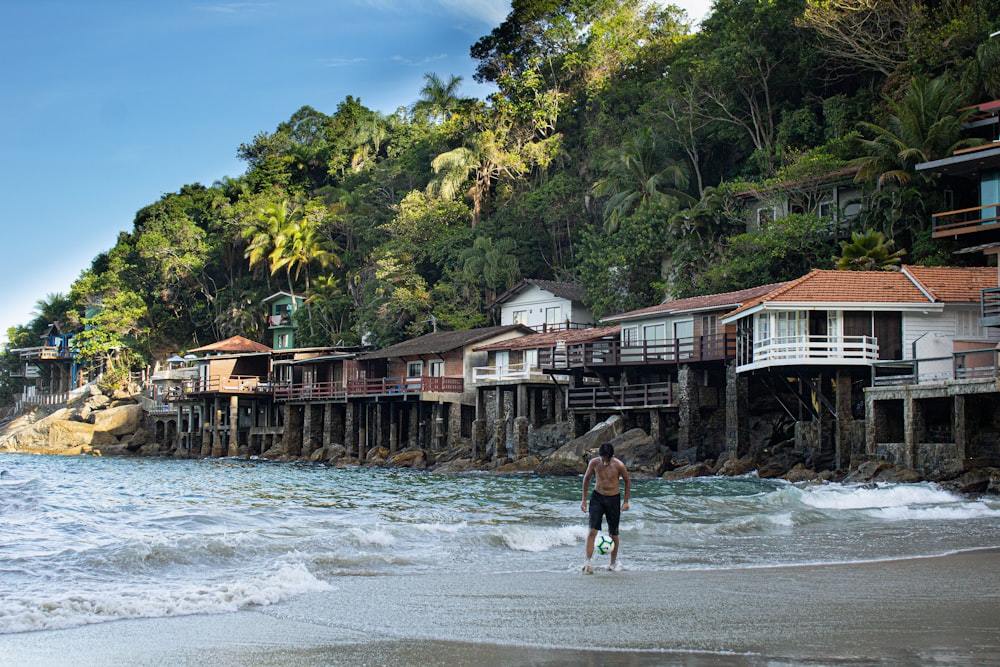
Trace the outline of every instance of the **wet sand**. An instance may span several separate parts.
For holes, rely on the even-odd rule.
[[[568,567],[564,572],[486,572],[476,577],[440,574],[400,577],[346,577],[333,581],[334,590],[303,596],[283,603],[230,614],[118,621],[79,628],[0,636],[0,664],[25,666],[154,665],[469,665],[700,665],[903,664],[1000,665],[1000,550],[983,550],[940,557],[862,564],[681,572],[601,571],[587,577]]]

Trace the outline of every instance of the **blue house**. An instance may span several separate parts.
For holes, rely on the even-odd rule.
[[[280,291],[264,299],[264,303],[269,303],[268,317],[267,321],[268,327],[272,333],[272,349],[277,350],[292,349],[296,347],[296,339],[295,332],[298,327],[297,316],[299,310],[305,301],[305,297],[286,292]]]

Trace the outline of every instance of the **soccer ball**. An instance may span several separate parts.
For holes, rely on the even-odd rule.
[[[595,539],[595,549],[600,554],[609,554],[614,548],[615,543],[609,535],[599,534]]]

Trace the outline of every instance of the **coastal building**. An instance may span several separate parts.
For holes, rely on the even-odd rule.
[[[176,450],[186,456],[216,457],[225,456],[252,455],[251,438],[257,429],[271,427],[280,417],[274,410],[269,380],[271,348],[239,335],[189,351],[198,358],[192,363],[198,375],[184,382],[166,398],[173,409],[173,415],[156,416],[163,433],[177,433]]]
[[[489,307],[493,310],[500,309],[500,325],[520,324],[540,332],[592,327],[594,323],[593,314],[583,304],[584,289],[579,283],[531,279],[523,279],[498,297]]]
[[[545,427],[552,427],[569,422],[568,403],[568,376],[551,373],[553,364],[568,365],[567,350],[583,345],[598,345],[618,338],[618,326],[558,330],[521,336],[475,348],[487,354],[486,364],[473,368],[473,384],[477,392],[476,409],[476,424],[481,425],[475,432],[479,437],[474,441],[475,449],[491,459],[518,458],[543,449],[540,432]]]
[[[40,337],[39,344],[35,346],[9,349],[9,353],[19,355],[20,367],[11,373],[12,377],[24,378],[27,382],[20,399],[26,403],[55,402],[65,401],[69,391],[82,385],[82,375],[71,346],[72,333],[64,332],[58,322],[53,322]]]
[[[727,388],[737,379],[728,371],[736,352],[736,329],[721,325],[722,317],[750,299],[775,288],[774,284],[736,291],[667,301],[658,305],[603,318],[603,335],[587,340],[569,340],[538,353],[543,372],[568,378],[566,401],[574,422],[573,434],[580,434],[613,414],[624,415],[630,425],[644,428],[657,441],[693,458],[714,457],[726,449],[740,449],[740,431],[735,422],[739,415],[737,402],[730,403]]]
[[[817,270],[748,301],[720,321],[737,327],[736,372],[747,377],[756,391],[767,392],[794,423],[796,447],[806,449],[816,445],[818,465],[831,469],[846,467],[852,460],[875,456],[877,447],[866,439],[866,389],[912,365],[922,349],[964,350],[994,343],[999,337],[980,326],[978,309],[979,291],[996,279],[992,268],[927,267],[905,266],[898,272],[861,272]],[[872,395],[868,393],[868,415],[871,422]]]
[[[272,348],[276,350],[284,350],[296,348],[296,331],[299,325],[299,310],[305,302],[305,298],[285,291],[280,291],[264,299],[264,303],[269,304],[269,313],[267,317],[267,325],[272,337]]]
[[[769,183],[763,187],[747,187],[735,196],[744,205],[748,233],[761,230],[770,224],[794,214],[813,214],[829,221],[831,233],[837,237],[847,237],[850,221],[859,215],[862,209],[863,190],[853,181],[858,167],[847,167],[792,181]]]
[[[389,455],[404,447],[419,447],[433,452],[457,446],[473,447],[477,399],[473,380],[476,366],[484,366],[489,354],[477,348],[497,342],[533,333],[521,323],[467,330],[434,332],[375,351],[367,352],[358,357],[358,378],[348,382],[348,399],[355,421],[349,432],[358,436],[357,451],[361,460],[371,448],[385,446]],[[473,459],[483,455],[473,449]]]

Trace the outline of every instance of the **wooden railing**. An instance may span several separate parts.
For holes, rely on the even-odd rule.
[[[661,383],[615,386],[609,387],[594,385],[586,387],[570,389],[568,393],[568,408],[573,409],[660,407],[674,405],[673,387],[672,383]]]
[[[533,370],[535,370],[530,364],[524,363],[510,364],[504,366],[486,366],[473,368],[473,382],[478,383],[487,381],[508,380],[526,379],[530,378]]]
[[[750,351],[741,341],[738,370],[746,370],[771,366],[804,364],[809,365],[871,364],[878,360],[878,346],[877,339],[871,336],[812,336],[798,335],[776,337],[755,341]]]
[[[981,295],[981,317],[983,326],[1000,326],[1000,287],[983,289]]]
[[[417,394],[430,392],[453,393],[462,393],[464,389],[464,379],[454,377],[414,377],[400,378],[382,378],[351,380],[347,383],[347,396],[360,396]]]
[[[257,376],[223,376],[219,377],[213,377],[206,380],[202,378],[184,381],[179,388],[171,389],[171,399],[175,400],[182,394],[225,393],[272,393],[272,386]]]
[[[1000,203],[939,213],[932,216],[932,238],[939,238],[964,234],[981,231],[985,229],[995,229],[995,225],[1000,221]]]
[[[957,352],[947,357],[942,357],[880,362],[873,364],[876,371],[874,386],[894,386],[939,383],[955,380],[991,379],[1000,377],[1000,352],[995,347]]]
[[[618,340],[610,340],[546,347],[538,350],[538,363],[540,368],[548,370],[638,365],[672,364],[723,360],[736,357],[736,340],[734,335],[716,334],[665,340],[655,340],[624,344]]]
[[[347,388],[343,382],[317,382],[306,384],[278,383],[273,385],[273,392],[275,400],[280,401],[319,400],[346,400],[347,394]]]

